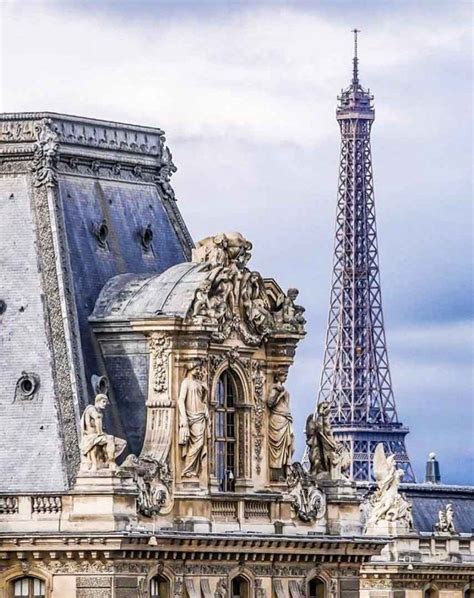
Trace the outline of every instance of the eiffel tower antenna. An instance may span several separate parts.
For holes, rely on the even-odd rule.
[[[358,54],[357,56],[358,48],[358,33],[360,33],[360,30],[356,29],[351,30],[354,34],[354,46],[353,69],[353,75],[352,84],[356,86],[359,84],[358,73]]]
[[[372,462],[375,447],[379,442],[383,442],[386,454],[394,454],[399,467],[405,471],[405,481],[415,481],[414,475],[405,447],[405,439],[408,429],[399,422],[392,388],[383,318],[375,211],[370,134],[375,115],[372,95],[359,84],[357,48],[359,30],[354,29],[354,50],[352,83],[340,94],[336,115],[341,130],[341,144],[333,270],[326,344],[318,399],[318,403],[325,401],[330,404],[330,416],[335,437],[346,446],[351,455],[350,478],[354,480],[369,480],[373,479]]]

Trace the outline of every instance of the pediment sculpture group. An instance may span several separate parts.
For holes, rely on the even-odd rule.
[[[196,291],[190,311],[190,318],[193,323],[214,324],[218,330],[212,335],[215,341],[222,342],[234,332],[248,345],[258,346],[265,337],[276,331],[304,333],[304,308],[295,303],[298,293],[297,289],[289,289],[287,295],[281,294],[277,297],[272,297],[260,273],[248,269],[247,265],[251,257],[252,244],[239,233],[228,233],[209,237],[201,241],[193,251],[193,262],[199,263],[208,274]]]

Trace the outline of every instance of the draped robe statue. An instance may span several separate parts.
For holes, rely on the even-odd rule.
[[[270,468],[284,471],[291,464],[294,448],[293,419],[289,407],[290,397],[288,392],[283,385],[286,379],[286,373],[279,373],[275,375],[274,383],[271,388],[267,400],[267,405],[269,409],[269,421],[268,425],[269,433],[268,439],[269,445],[269,464]]]
[[[182,452],[184,463],[182,474],[185,477],[198,477],[201,471],[203,458],[207,455],[207,448],[209,413],[207,402],[207,390],[205,386],[199,379],[199,364],[196,363],[188,367],[186,376],[181,385],[178,401],[179,419],[179,444],[183,447]]]
[[[118,467],[114,461],[124,450],[126,446],[126,441],[108,434],[103,429],[103,412],[109,402],[107,395],[103,394],[98,394],[95,398],[95,404],[87,406],[81,418],[81,441],[80,445],[81,453],[81,469],[96,471],[101,468],[107,468],[111,471],[116,471]]]

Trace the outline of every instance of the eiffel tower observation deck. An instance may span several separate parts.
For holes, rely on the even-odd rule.
[[[372,95],[359,82],[359,63],[357,55],[357,30],[354,30],[353,76],[350,86],[340,93],[336,116],[341,132],[341,145],[333,273],[326,343],[318,400],[318,404],[324,401],[329,402],[334,435],[351,453],[350,477],[354,480],[365,481],[373,480],[372,459],[376,445],[381,441],[387,454],[394,454],[399,467],[405,471],[404,482],[416,481],[405,447],[405,437],[409,430],[399,422],[393,392],[387,350],[382,307],[374,198],[370,134],[375,115]]]

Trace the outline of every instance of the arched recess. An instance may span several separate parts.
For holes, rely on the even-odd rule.
[[[218,490],[224,492],[232,492],[239,489],[240,484],[251,479],[251,457],[252,451],[251,416],[252,408],[248,381],[244,370],[237,364],[229,365],[226,360],[216,371],[211,386],[211,423],[212,427],[210,453],[211,457],[209,461],[211,485]]]
[[[330,594],[329,591],[331,580],[329,574],[318,569],[311,569],[306,577],[306,590],[308,598],[329,598]]]
[[[423,591],[423,598],[439,598],[439,591],[436,585],[434,584],[430,584],[426,586],[425,587]]]
[[[174,589],[174,574],[170,568],[160,563],[150,571],[146,579],[146,583],[148,590],[149,598],[172,598]]]
[[[24,592],[24,597],[19,593],[17,594],[18,598],[26,598],[35,597],[35,589],[39,597],[43,598],[51,598],[52,594],[52,576],[48,572],[44,571],[36,566],[26,568],[20,563],[4,572],[0,579],[0,589],[7,598],[16,598],[14,591],[15,583],[24,580],[33,580],[33,581],[23,585],[28,586],[28,593]],[[35,584],[34,579],[40,582]],[[39,593],[41,588],[43,593]]]
[[[229,594],[230,598],[253,598],[255,590],[255,580],[253,574],[245,569],[239,567],[230,571],[228,579]]]

